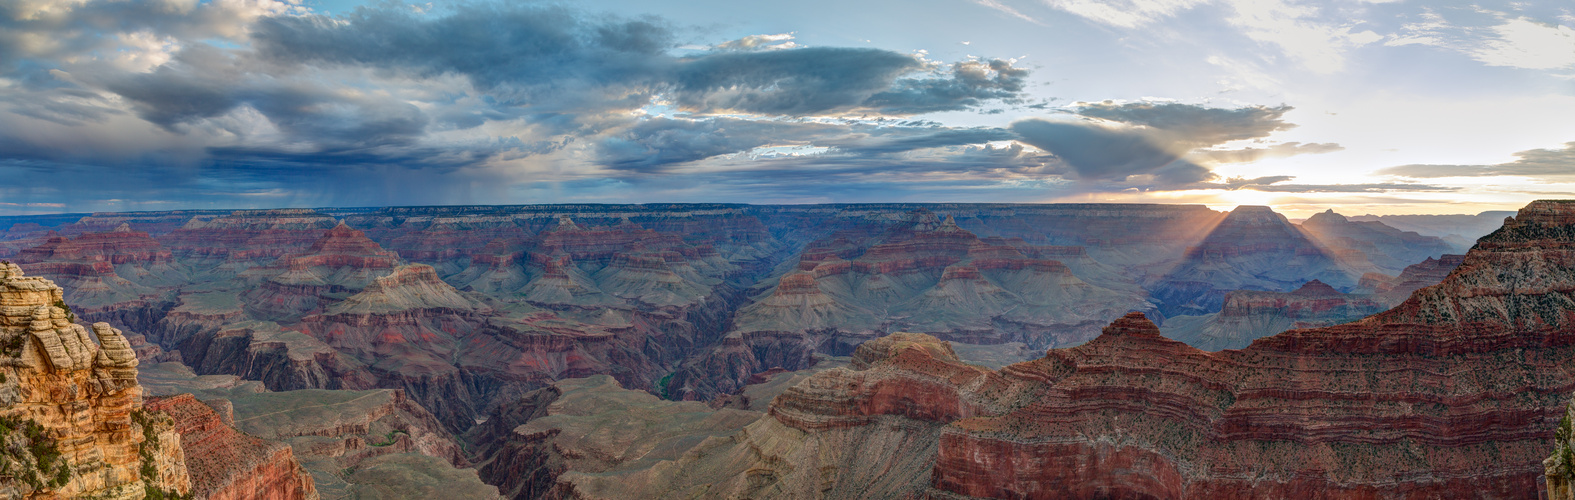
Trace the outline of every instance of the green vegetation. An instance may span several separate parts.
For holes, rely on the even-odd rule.
[[[371,443],[371,446],[380,447],[393,445],[396,441],[395,436],[399,434],[409,435],[408,431],[400,430],[395,430],[388,432],[385,436],[386,442],[380,443]]]
[[[162,489],[156,486],[160,483],[157,470],[155,454],[160,450],[160,444],[155,424],[172,425],[169,417],[160,413],[151,413],[141,410],[135,410],[131,412],[131,420],[140,426],[144,438],[139,447],[140,473],[145,485],[145,500],[190,500],[194,497],[190,494],[182,495],[178,491]]]
[[[1567,411],[1560,421],[1555,431],[1555,448],[1553,456],[1555,460],[1555,472],[1568,480],[1575,481],[1575,451],[1571,447],[1571,438],[1575,436],[1575,431],[1572,431],[1572,421]]]
[[[0,341],[0,354],[14,358],[20,357],[22,350],[25,345],[28,334],[22,333]]]
[[[77,318],[69,305],[62,300],[56,300],[53,305],[64,310],[66,318],[70,323],[76,323]]]
[[[33,420],[13,417],[0,417],[0,453],[0,481],[20,481],[35,490],[58,488],[70,482],[72,475],[70,464],[63,458],[56,441],[48,436],[44,427]]]

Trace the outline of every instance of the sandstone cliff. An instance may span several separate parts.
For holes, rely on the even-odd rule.
[[[192,488],[179,442],[169,418],[144,413],[136,373],[138,360],[122,333],[105,323],[94,324],[91,331],[75,323],[63,307],[63,291],[45,278],[25,276],[16,264],[0,263],[0,438],[6,445],[0,455],[0,496],[11,498],[93,498],[138,499],[152,491],[186,493]]]

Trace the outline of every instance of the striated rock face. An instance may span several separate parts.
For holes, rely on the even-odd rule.
[[[1372,273],[1364,275],[1358,286],[1358,292],[1372,294],[1378,299],[1388,304],[1393,305],[1401,303],[1417,290],[1437,284],[1450,274],[1454,269],[1464,262],[1464,255],[1446,254],[1437,259],[1429,258],[1419,263],[1408,266],[1396,277]]]
[[[246,269],[270,263],[281,256],[306,250],[323,236],[323,231],[335,227],[335,219],[308,209],[280,209],[276,210],[239,210],[224,216],[212,218],[191,218],[180,228],[159,236],[159,241],[172,251],[173,255],[191,267],[194,278],[213,279],[229,278]]]
[[[235,395],[227,399],[234,409],[236,427],[250,435],[288,443],[304,467],[311,472],[323,497],[331,498],[431,498],[435,492],[442,498],[497,498],[496,488],[483,484],[444,425],[400,390],[336,391],[308,390]],[[444,488],[423,493],[423,483]],[[367,469],[379,472],[371,477],[360,472]]]
[[[1031,404],[1002,415],[959,420],[943,436],[933,486],[937,492],[978,497],[1047,498],[1059,496],[1162,497],[1177,498],[1268,497],[1328,498],[1362,496],[1397,498],[1472,497],[1521,497],[1542,485],[1548,441],[1574,380],[1553,366],[1574,354],[1575,274],[1575,203],[1542,201],[1531,204],[1468,253],[1460,267],[1439,285],[1419,290],[1399,307],[1352,324],[1288,332],[1260,340],[1244,350],[1210,354],[1167,339],[1136,315],[1114,324],[1098,340],[1072,349],[1051,351],[1044,360],[1011,366],[1001,373],[1046,381],[1045,392]]]
[[[1291,292],[1270,292],[1241,290],[1228,293],[1221,312],[1200,316],[1185,316],[1169,318],[1163,328],[1166,336],[1204,350],[1241,349],[1255,340],[1295,328],[1309,328],[1350,322],[1384,310],[1393,304],[1371,295],[1342,293],[1319,281],[1314,280]]]
[[[173,418],[193,481],[195,497],[217,500],[266,499],[319,499],[313,479],[295,459],[291,447],[244,434],[234,429],[211,407],[188,394],[150,399],[146,407],[151,411],[163,412]]]
[[[680,454],[648,466],[603,472],[572,470],[562,473],[545,495],[549,498],[915,498],[925,493],[935,461],[940,434],[946,423],[966,416],[999,413],[1011,409],[1000,402],[1016,400],[1018,389],[994,371],[960,362],[948,343],[927,335],[900,332],[861,344],[846,367],[834,367],[809,376],[771,400],[768,413],[728,436],[704,440]]]
[[[146,233],[131,231],[128,225],[123,224],[109,232],[84,233],[74,238],[52,235],[40,245],[21,251],[16,259],[24,271],[59,283],[65,291],[65,300],[74,305],[78,313],[98,319],[121,320],[113,313],[158,307],[164,300],[157,288],[183,283],[187,278],[180,266],[174,262],[172,254]]]
[[[69,320],[63,308],[63,291],[45,278],[24,276],[21,267],[7,262],[0,265],[0,428],[0,439],[8,444],[0,459],[10,474],[0,478],[0,493],[9,498],[141,498],[147,489],[185,493],[192,487],[168,421],[141,415],[141,389],[136,382],[137,357],[121,332],[104,323],[94,324],[92,333]]]

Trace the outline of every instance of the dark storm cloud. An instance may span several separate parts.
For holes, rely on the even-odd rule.
[[[1133,176],[1149,176],[1139,180],[1179,189],[1190,183],[1214,180],[1218,177],[1208,169],[1184,159],[1196,155],[1194,159],[1221,162],[1253,161],[1264,157],[1327,152],[1342,149],[1338,144],[1317,144],[1283,143],[1264,148],[1250,148],[1238,150],[1197,150],[1239,140],[1263,138],[1274,132],[1295,127],[1283,120],[1283,115],[1292,108],[1288,106],[1254,106],[1231,109],[1172,103],[1080,104],[1072,111],[1085,118],[1081,121],[1029,119],[1012,123],[1011,130],[1019,135],[1021,141],[1047,151],[1064,161],[1080,179],[1121,181]]]
[[[371,93],[346,92],[327,83],[308,79],[279,79],[250,73],[242,63],[212,47],[200,45],[182,52],[174,61],[161,66],[151,73],[129,75],[105,82],[105,88],[131,101],[134,109],[143,119],[175,132],[181,132],[180,126],[221,116],[245,106],[258,112],[293,141],[324,146],[368,146],[411,143],[423,135],[430,119],[414,105],[396,98],[376,97]]]
[[[969,128],[921,127],[898,126],[875,129],[820,141],[820,144],[844,153],[868,155],[898,153],[928,148],[971,145],[1016,139],[1017,135],[1005,129],[988,127]]]
[[[774,142],[795,141],[804,142],[821,136],[847,131],[845,126],[805,123],[719,118],[703,120],[680,120],[658,117],[644,120],[634,126],[603,139],[598,143],[596,152],[601,163],[613,169],[643,172],[657,172],[669,165],[700,160],[721,155],[738,153]]]
[[[1021,141],[1051,153],[1062,160],[1073,169],[1080,179],[1124,179],[1128,176],[1153,172],[1176,162],[1185,151],[1176,150],[1163,138],[1143,129],[1122,129],[1085,122],[1069,122],[1038,119],[1029,119],[1013,123],[1010,128],[1019,135]]]
[[[892,169],[899,159],[893,156],[920,150],[975,145],[993,141],[1011,140],[1017,136],[1006,130],[997,128],[954,128],[931,126],[876,126],[863,123],[832,123],[714,118],[699,120],[688,120],[657,117],[644,120],[633,126],[608,136],[597,144],[598,161],[614,169],[647,173],[659,172],[671,165],[744,152],[767,145],[819,147],[830,148],[825,153],[814,155],[813,162],[820,164],[867,165],[871,168]],[[1004,151],[1003,147],[965,149],[948,153],[958,155],[960,160],[974,151]],[[911,158],[901,158],[901,162],[908,163]],[[922,161],[914,164],[933,164]]]
[[[1075,108],[1075,112],[1079,115],[1146,127],[1168,133],[1172,140],[1195,146],[1212,145],[1236,140],[1260,138],[1276,131],[1294,128],[1294,124],[1284,122],[1282,116],[1293,107],[1283,105],[1275,107],[1253,106],[1234,109],[1205,107],[1178,103],[1117,103],[1086,103]]]
[[[991,99],[1009,103],[1017,103],[1028,73],[1026,69],[1015,68],[1007,61],[997,59],[988,61],[968,61],[954,64],[951,69],[951,78],[905,79],[897,82],[896,88],[871,96],[864,105],[887,114],[911,114],[962,109],[976,107]]]
[[[344,17],[309,16],[264,18],[253,34],[260,56],[280,64],[305,62],[361,65],[402,70],[425,76],[450,73],[466,75],[476,86],[509,104],[551,108],[580,107],[584,111],[638,108],[660,93],[683,109],[698,112],[741,112],[787,116],[856,111],[899,115],[972,108],[992,99],[1014,99],[1020,94],[1026,72],[1003,61],[957,63],[940,73],[914,78],[929,68],[915,56],[880,49],[824,47],[755,51],[717,51],[683,58],[667,53],[678,44],[672,30],[659,20],[622,20],[587,17],[565,7],[537,5],[508,6],[464,4],[443,16],[425,16],[402,6],[363,7]]]
[[[1503,176],[1522,176],[1542,178],[1555,178],[1566,180],[1575,176],[1575,142],[1570,142],[1562,149],[1538,149],[1523,151],[1514,154],[1518,160],[1506,163],[1490,165],[1448,165],[1418,164],[1398,166],[1380,170],[1380,174],[1419,178]]]

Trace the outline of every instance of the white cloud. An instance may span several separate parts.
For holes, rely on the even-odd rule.
[[[1012,7],[1004,4],[997,0],[971,0],[976,4],[996,10],[1015,18],[1036,24],[1043,25],[1044,23],[1019,11]]]
[[[1369,30],[1355,31],[1355,23],[1336,25],[1319,20],[1319,8],[1311,6],[1292,5],[1280,0],[1231,0],[1236,14],[1226,21],[1242,29],[1244,34],[1254,40],[1279,46],[1283,52],[1313,72],[1328,74],[1345,68],[1345,52],[1350,49],[1380,41],[1383,37]]]
[[[1208,0],[1045,0],[1047,5],[1100,23],[1123,28],[1136,28],[1162,19],[1171,17],[1179,12],[1208,2]]]
[[[1483,45],[1470,51],[1472,58],[1492,66],[1504,66],[1528,69],[1553,69],[1575,66],[1575,30],[1568,26],[1539,23],[1526,18],[1516,18],[1493,28],[1496,38],[1487,40]]]

